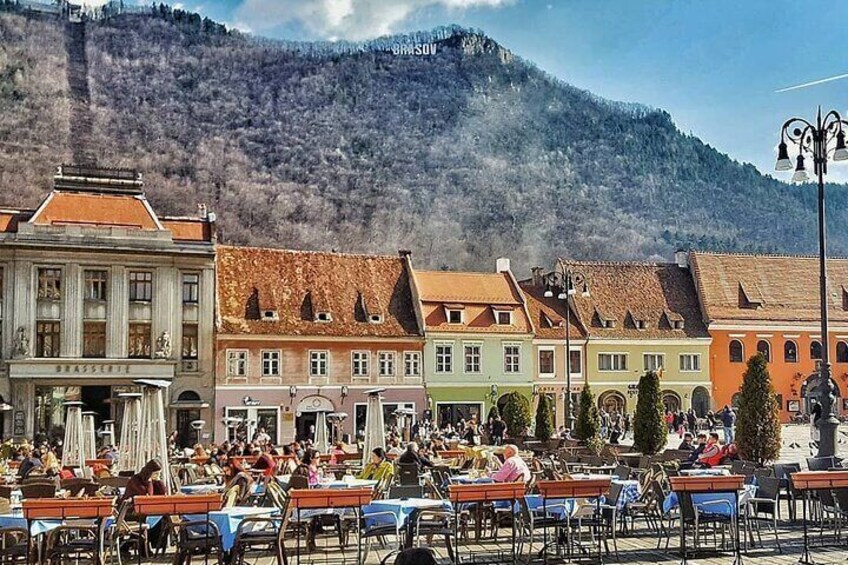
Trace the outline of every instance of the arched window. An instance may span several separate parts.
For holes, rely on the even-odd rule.
[[[768,341],[764,340],[760,340],[757,344],[757,351],[763,355],[769,363],[771,360],[770,349],[770,345]]]
[[[743,362],[744,358],[744,351],[742,342],[735,339],[729,342],[729,356],[730,362],[737,363]]]
[[[836,345],[836,363],[848,363],[848,343],[843,341],[839,341]]]
[[[822,346],[821,342],[813,340],[810,345],[810,356],[811,360],[822,360]]]
[[[201,399],[198,393],[191,390],[187,390],[180,393],[178,397],[178,401],[200,401]]]
[[[798,363],[798,357],[797,344],[791,340],[786,340],[784,346],[784,361],[787,363]]]

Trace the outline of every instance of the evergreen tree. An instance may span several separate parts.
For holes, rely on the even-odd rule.
[[[507,394],[503,410],[503,418],[507,428],[508,435],[513,438],[523,437],[526,429],[531,423],[531,408],[529,400],[523,395],[517,392],[511,392]]]
[[[650,370],[640,378],[638,386],[638,399],[633,423],[634,435],[634,448],[646,455],[654,455],[665,447],[667,440],[667,427],[664,420],[664,412],[662,403],[659,378],[656,372]]]
[[[550,439],[554,433],[553,412],[551,404],[551,399],[545,394],[540,394],[538,402],[535,420],[535,437],[539,440],[546,441]]]
[[[579,401],[579,411],[574,430],[572,430],[572,437],[586,442],[600,440],[600,418],[598,409],[588,383],[583,386]]]
[[[760,352],[749,359],[743,380],[739,402],[735,437],[740,457],[762,465],[778,458],[781,446],[781,428],[776,393],[769,374],[765,357]]]

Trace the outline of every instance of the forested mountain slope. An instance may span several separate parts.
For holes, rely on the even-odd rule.
[[[340,46],[275,42],[228,33],[164,13],[157,16],[122,16],[85,24],[86,61],[90,100],[84,150],[74,146],[77,136],[70,136],[67,67],[71,23],[0,13],[0,204],[34,205],[49,185],[52,166],[80,154],[94,155],[100,165],[135,167],[144,172],[149,195],[157,209],[170,213],[189,212],[202,200],[220,215],[221,238],[231,243],[378,252],[412,249],[417,266],[491,269],[497,256],[511,256],[519,269],[550,262],[556,255],[599,258],[668,257],[675,247],[813,252],[816,243],[814,189],[788,186],[736,162],[675,127],[668,113],[639,106],[611,103],[552,78],[479,32],[450,27],[428,34]],[[848,253],[844,188],[831,189],[832,251]],[[435,42],[436,55],[394,54],[392,46]]]

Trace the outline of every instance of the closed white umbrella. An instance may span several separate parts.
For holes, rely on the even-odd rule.
[[[161,479],[165,486],[167,493],[171,493],[170,468],[168,454],[164,393],[170,385],[170,381],[140,379],[133,382],[142,386],[140,429],[136,457],[137,465],[142,466],[152,459],[158,459],[162,465]]]
[[[321,411],[316,413],[315,449],[317,449],[319,453],[325,454],[329,452],[329,443],[328,441],[326,412]]]
[[[68,401],[63,404],[67,408],[65,424],[65,432],[62,453],[62,459],[61,463],[63,467],[82,468],[84,463],[83,458],[82,446],[83,438],[83,430],[81,409],[84,403],[77,401]]]
[[[385,432],[381,394],[386,389],[374,389],[366,392],[367,396],[365,436],[363,445],[362,464],[365,465],[368,463],[371,451],[377,447],[385,447]]]
[[[140,402],[142,397],[142,393],[122,393],[118,395],[124,402],[123,413],[118,451],[117,471],[137,471],[141,468],[136,459],[140,427]]]

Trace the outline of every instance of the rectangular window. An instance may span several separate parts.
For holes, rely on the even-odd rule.
[[[329,353],[326,351],[310,351],[310,358],[309,375],[312,377],[328,377],[328,363]]]
[[[388,351],[390,352],[379,352],[379,376],[384,377],[391,377],[395,376],[395,352]]]
[[[197,304],[199,300],[199,274],[188,273],[183,275],[182,292],[182,300],[184,304]]]
[[[481,344],[464,344],[464,373],[481,373]]]
[[[367,377],[370,375],[369,360],[369,352],[365,351],[354,351],[352,354],[352,377]]]
[[[152,301],[153,285],[153,272],[129,272],[129,300],[133,301],[148,302]]]
[[[656,372],[663,368],[664,364],[664,354],[643,354],[643,367],[644,371],[652,371]]]
[[[508,374],[513,374],[520,373],[520,345],[516,344],[509,344],[504,346],[503,350],[504,354],[504,372]]]
[[[680,371],[695,372],[701,370],[700,365],[700,354],[682,354],[679,356],[680,362]]]
[[[281,374],[280,369],[280,362],[281,356],[280,351],[262,351],[261,355],[262,363],[262,376],[278,376]]]
[[[248,355],[247,351],[241,350],[227,350],[227,375],[232,376],[243,377],[247,375],[247,367]]]
[[[128,335],[128,358],[150,358],[152,350],[151,345],[151,325],[146,323],[130,323]]]
[[[107,297],[108,272],[100,270],[86,270],[84,273],[84,300],[97,301],[105,301]]]
[[[61,300],[61,278],[62,274],[61,269],[55,268],[38,268],[37,294],[37,298],[48,300]]]
[[[578,375],[582,374],[582,352],[579,350],[571,350],[569,353],[569,364],[570,362],[569,370],[572,375]]]
[[[38,321],[36,324],[36,339],[35,356],[39,358],[51,358],[60,356],[60,323],[55,321]]]
[[[198,359],[198,324],[183,324],[182,329],[182,342],[181,357],[184,359]]]
[[[84,322],[83,327],[83,357],[90,358],[104,358],[106,355],[106,322]]]
[[[421,377],[421,359],[420,352],[414,351],[404,352],[404,377]]]
[[[546,375],[551,376],[555,374],[555,353],[553,349],[539,349],[538,354],[538,366],[540,375]]]
[[[608,354],[602,353],[598,355],[598,363],[599,371],[627,371],[627,358],[626,354]]]
[[[462,310],[448,310],[448,323],[453,324],[462,324]]]
[[[444,343],[435,345],[435,365],[436,373],[453,373],[453,368],[452,363],[453,345],[448,343]]]
[[[497,311],[497,321],[498,325],[512,325],[512,312],[508,311]]]

